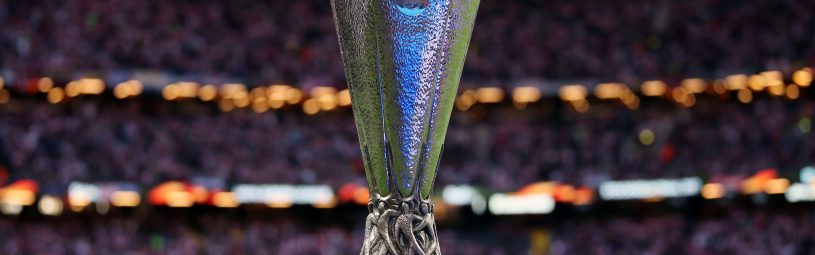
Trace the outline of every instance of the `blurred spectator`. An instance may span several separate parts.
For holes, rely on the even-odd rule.
[[[740,207],[735,207],[721,215],[686,213],[653,214],[645,212],[641,215],[619,216],[566,217],[548,224],[534,224],[510,219],[492,220],[468,226],[454,225],[439,227],[442,250],[445,254],[482,255],[533,254],[533,242],[542,242],[551,255],[572,254],[688,254],[692,255],[715,254],[812,254],[815,250],[813,246],[814,218],[807,210],[746,210]],[[228,213],[165,213],[140,216],[65,216],[61,218],[19,219],[0,218],[0,246],[6,254],[289,254],[359,254],[363,233],[361,225],[345,225],[336,220],[330,222],[306,220],[301,216],[277,213],[275,217],[236,217]],[[530,233],[543,230],[547,233],[543,239],[532,240]],[[343,217],[351,214],[334,211]]]
[[[542,1],[514,0],[510,1],[482,1],[464,73],[464,81],[495,81],[499,83],[523,78],[590,79],[635,82],[645,79],[697,76],[709,77],[736,72],[751,72],[773,69],[788,71],[795,66],[815,64],[815,21],[808,10],[815,9],[815,1],[785,1],[763,0],[739,1],[716,0],[672,1]],[[125,70],[144,69],[168,72],[205,83],[236,79],[254,84],[297,83],[345,84],[329,3],[322,1],[260,1],[256,0],[220,1],[128,1],[33,0],[0,2],[0,74],[21,78],[44,75],[74,78],[72,74],[107,73]]]
[[[588,113],[577,113],[569,106],[548,100],[521,111],[507,106],[480,106],[469,112],[455,112],[447,138],[437,185],[466,183],[510,192],[537,180],[551,180],[592,187],[608,179],[671,178],[691,176],[710,178],[749,176],[762,169],[775,168],[784,176],[795,176],[802,167],[812,164],[815,157],[815,138],[810,133],[815,104],[804,101],[791,102],[782,98],[760,97],[748,105],[700,95],[697,106],[686,108],[661,100],[645,100],[639,110],[630,111],[613,102],[595,102]],[[209,104],[191,102],[177,103],[151,99],[110,102],[100,99],[85,98],[58,105],[51,105],[37,99],[15,99],[0,108],[0,139],[9,162],[11,179],[32,178],[55,190],[64,190],[71,181],[129,181],[147,187],[169,180],[190,180],[196,177],[212,177],[231,183],[327,184],[337,188],[349,182],[364,184],[365,180],[352,113],[346,108],[309,117],[293,109],[256,114],[249,111],[220,112]],[[638,136],[646,129],[654,134],[653,142],[643,144]]]

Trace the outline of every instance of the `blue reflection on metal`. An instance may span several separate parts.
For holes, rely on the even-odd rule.
[[[397,171],[398,182],[404,189],[409,190],[413,187],[419,165],[423,141],[426,141],[430,114],[430,106],[433,102],[432,97],[436,89],[440,56],[444,55],[441,51],[441,43],[445,33],[446,5],[439,3],[444,0],[432,0],[426,8],[407,9],[395,4],[397,8],[385,8],[391,11],[386,14],[389,18],[394,62],[394,74],[398,93],[395,98],[401,120],[397,125],[397,133],[399,138],[396,142],[400,149],[403,166],[397,166],[405,171]],[[415,12],[415,16],[409,16]]]
[[[397,9],[404,14],[411,16],[415,16],[422,13],[424,10],[424,8],[410,8],[397,5]]]

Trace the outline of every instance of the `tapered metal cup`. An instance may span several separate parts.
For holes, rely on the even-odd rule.
[[[362,254],[440,254],[430,196],[438,169],[439,161],[478,6],[480,0],[331,0],[356,123],[371,195]]]

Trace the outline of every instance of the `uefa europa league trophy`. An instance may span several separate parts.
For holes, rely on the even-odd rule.
[[[438,239],[430,196],[438,169],[439,161],[478,6],[480,0],[331,0],[358,132],[371,196],[365,230],[365,240],[360,254],[394,255],[411,254],[440,254]]]

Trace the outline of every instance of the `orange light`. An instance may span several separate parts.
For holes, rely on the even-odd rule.
[[[272,85],[267,89],[268,105],[273,109],[277,109],[282,108],[289,99],[290,90],[296,90],[287,85]],[[298,97],[296,101],[300,100]],[[302,95],[300,93],[300,98]]]
[[[570,203],[575,201],[576,195],[575,189],[573,186],[569,185],[557,185],[554,190],[553,195],[556,200],[556,201]]]
[[[265,87],[254,87],[249,94],[252,101],[260,99],[265,100],[267,96],[267,92]]]
[[[760,75],[751,75],[748,81],[748,85],[751,90],[756,91],[762,91],[767,85],[767,81],[765,77]]]
[[[68,195],[68,202],[72,208],[76,207],[80,209],[74,211],[78,211],[87,206],[91,204],[92,200],[89,194],[85,192],[70,192]]]
[[[216,192],[213,196],[213,203],[216,207],[227,208],[234,208],[239,206],[239,201],[237,200],[232,192]]]
[[[653,80],[651,81],[647,81],[642,84],[640,89],[644,96],[660,96],[664,95],[667,90],[667,85],[662,81],[657,80]]]
[[[140,194],[134,191],[116,191],[111,194],[111,205],[119,207],[134,207],[139,205],[141,200]]]
[[[128,80],[128,81],[120,83],[116,85],[113,92],[115,97],[119,99],[123,99],[131,96],[135,96],[140,95],[143,89],[143,86],[141,82],[137,80]]]
[[[677,87],[672,90],[672,96],[675,102],[683,103],[686,101],[690,94],[682,87]]]
[[[783,74],[779,71],[766,71],[759,74],[760,75],[765,78],[764,79],[767,87],[781,86],[785,85],[783,83]]]
[[[169,191],[166,196],[166,204],[170,207],[190,207],[193,205],[194,201],[193,195],[189,192],[183,191]]]
[[[576,101],[584,101],[586,97],[588,92],[586,87],[578,84],[579,85],[565,85],[560,88],[558,93],[560,97],[563,101],[571,102]]]
[[[680,84],[687,92],[692,93],[701,93],[705,91],[707,87],[707,86],[706,82],[702,79],[698,78],[687,78],[689,79],[684,79]]]
[[[370,199],[370,194],[368,189],[366,188],[358,188],[354,190],[353,195],[353,201],[358,204],[363,205],[369,204],[368,203]]]
[[[261,87],[256,87],[258,88],[253,89],[250,94],[252,103],[252,110],[257,113],[261,113],[265,112],[269,109],[269,105],[267,102],[267,96],[266,89]]]
[[[246,93],[247,89],[245,85],[238,83],[226,83],[228,84],[223,84],[220,88],[220,96],[224,98],[232,98],[234,94],[236,94],[240,92],[242,92]]]
[[[24,206],[28,206],[34,204],[35,200],[35,193],[29,190],[15,189],[7,189],[0,192],[1,197],[0,201],[7,204],[11,204]]]
[[[798,86],[790,84],[786,88],[786,94],[785,92],[786,97],[790,100],[794,100],[798,98],[800,94],[800,92]]]
[[[719,94],[723,94],[727,92],[727,85],[724,80],[719,79],[719,80],[714,81],[713,85],[713,89],[715,93]]]
[[[763,189],[763,181],[759,179],[755,178],[748,178],[742,182],[741,191],[744,194],[754,194],[762,191]]]
[[[78,96],[81,92],[79,85],[77,81],[70,81],[65,87],[65,94],[69,97],[74,97]]]
[[[235,107],[231,99],[221,99],[218,104],[219,108],[222,112],[228,112],[234,110]]]
[[[209,84],[201,87],[198,91],[198,96],[201,101],[205,101],[206,102],[211,101],[215,99],[217,95],[217,88],[213,85]]]
[[[337,93],[336,89],[332,87],[322,86],[319,86],[315,87],[310,90],[310,94],[311,98],[319,98],[325,95],[333,95]]]
[[[338,99],[336,94],[323,94],[316,98],[320,105],[320,109],[324,111],[328,111],[332,110],[336,108]]]
[[[241,108],[247,107],[250,103],[250,100],[248,95],[247,92],[243,91],[239,91],[239,92],[233,94],[231,97],[233,101],[234,106]]]
[[[594,92],[597,97],[601,99],[610,99],[619,98],[628,88],[624,84],[616,83],[602,83],[595,86]]]
[[[262,99],[256,99],[252,104],[252,108],[253,112],[258,113],[263,113],[269,110],[269,105],[265,102],[266,100],[265,99],[261,100]]]
[[[591,189],[587,188],[583,187],[585,188],[580,188],[575,190],[575,197],[573,203],[575,205],[586,205],[591,203],[594,199],[594,193]]]
[[[105,87],[105,83],[101,79],[93,78],[85,78],[72,82],[67,85],[73,84],[76,91],[76,95],[83,94],[91,94],[93,95],[100,94],[104,91]]]
[[[540,90],[536,87],[530,86],[524,87],[518,87],[513,90],[512,96],[514,102],[519,103],[528,103],[537,102],[541,98],[541,94]]]
[[[34,204],[38,187],[37,183],[32,180],[22,180],[14,182],[8,185],[4,188],[0,189],[0,203],[2,203],[10,205],[27,206]]]
[[[196,203],[204,203],[207,201],[209,193],[206,187],[197,185],[191,185],[193,186],[189,189],[191,194],[193,195],[193,198]]]
[[[747,89],[742,89],[738,91],[737,96],[740,102],[745,103],[750,103],[752,100],[753,96],[751,91]]]
[[[775,178],[777,179],[772,179],[767,181],[765,185],[765,192],[768,194],[781,194],[785,193],[789,186],[789,180],[788,180],[784,178]]]
[[[767,87],[768,89],[769,94],[773,96],[783,96],[786,89],[784,85],[782,84],[780,85],[772,85]]]
[[[183,82],[179,82],[166,86],[168,87],[173,86],[173,91],[175,98],[191,98],[198,97],[199,90],[200,86],[198,83],[186,81],[181,81]]]
[[[271,196],[267,202],[267,206],[268,206],[272,208],[288,208],[292,206],[293,202],[291,197],[287,195],[283,194],[276,194]]]
[[[351,105],[352,101],[349,89],[345,89],[337,93],[338,104],[339,106],[343,106],[343,107]]]
[[[496,87],[484,87],[476,89],[476,92],[478,96],[478,102],[483,103],[497,103],[503,100],[504,92],[500,88]]]
[[[285,103],[285,101],[273,100],[268,100],[268,105],[273,109],[279,109],[283,107]]]
[[[336,207],[337,203],[337,202],[336,198],[333,198],[326,201],[320,202],[316,202],[311,205],[315,208],[324,209],[328,209]]]
[[[49,90],[47,95],[47,99],[49,103],[54,104],[61,103],[65,96],[65,94],[62,88],[57,87]]]
[[[812,69],[810,68],[803,68],[793,73],[793,77],[792,78],[793,82],[799,86],[803,87],[807,87],[811,85],[813,78]]]
[[[639,107],[640,101],[638,97],[630,90],[626,89],[621,96],[620,100],[621,100],[624,105],[628,108],[632,110],[636,109]]]
[[[702,188],[701,195],[702,193],[703,198],[708,199],[717,199],[722,198],[725,194],[725,190],[723,185],[719,183],[707,183],[709,184],[705,184]]]
[[[730,75],[725,78],[725,86],[726,86],[728,90],[739,90],[747,88],[748,80],[749,80],[748,76],[747,76],[743,74],[738,74],[736,75]]]
[[[123,82],[115,86],[113,92],[114,96],[118,99],[123,99],[127,97],[128,95],[126,87]]]
[[[302,100],[303,96],[303,92],[299,89],[293,88],[289,88],[286,93],[287,97],[286,102],[289,104],[296,104],[300,102]]]
[[[590,106],[588,101],[586,100],[581,100],[577,101],[572,101],[571,103],[576,111],[579,113],[584,113],[588,111]]]
[[[687,94],[687,95],[683,101],[680,103],[685,107],[691,107],[695,105],[696,101],[694,94]]]
[[[319,112],[320,110],[320,103],[316,100],[312,98],[307,100],[303,103],[303,111],[308,115],[313,115]]]
[[[177,97],[177,93],[174,84],[169,84],[162,89],[162,95],[165,100],[175,100]]]
[[[550,195],[554,194],[557,188],[558,188],[558,184],[554,182],[548,181],[541,182],[536,182],[525,186],[519,189],[515,194],[518,195],[546,194]]]
[[[129,80],[127,82],[130,94],[130,96],[137,96],[141,94],[143,90],[143,84],[141,81],[137,80]]]
[[[455,103],[458,110],[465,111],[467,110],[474,105],[477,100],[478,96],[476,92],[470,89],[467,89],[463,91],[461,95],[457,97],[457,99]]]
[[[4,104],[8,102],[10,99],[10,95],[8,91],[4,89],[0,88],[0,104]]]
[[[54,87],[54,83],[52,79],[48,77],[44,77],[40,79],[39,80],[37,84],[38,90],[43,93],[47,93],[50,89]]]

